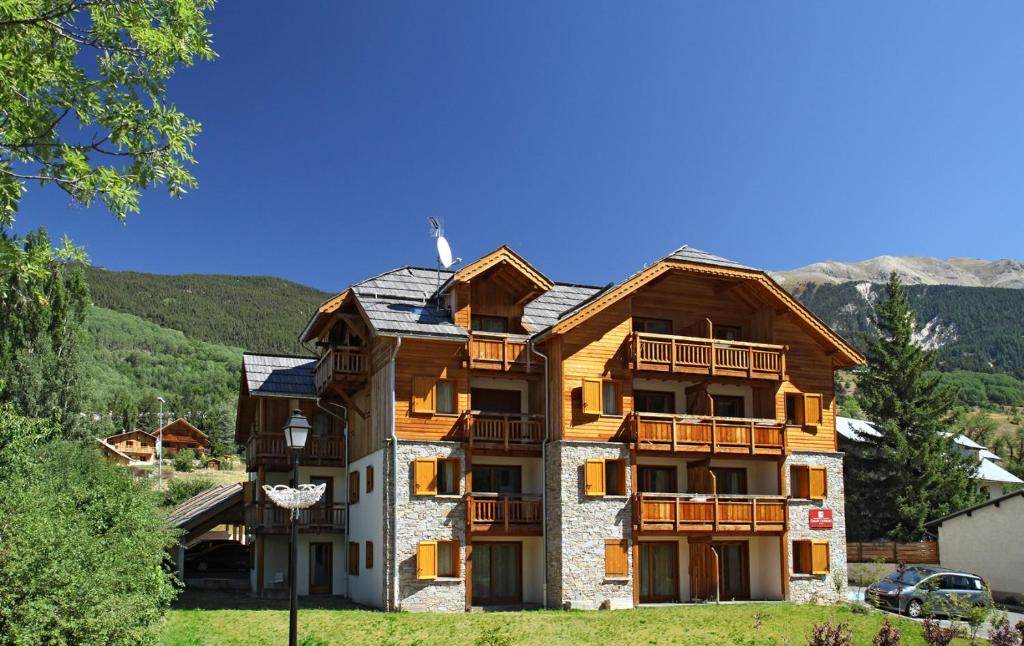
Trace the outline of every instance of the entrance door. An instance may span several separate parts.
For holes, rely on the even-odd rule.
[[[714,546],[719,556],[720,599],[748,599],[750,595],[749,586],[749,559],[748,544],[744,542],[732,542],[728,543],[715,543]]]
[[[309,564],[309,594],[332,594],[333,569],[332,564],[332,543],[310,543]]]
[[[714,600],[718,598],[719,559],[717,554],[709,542],[698,542],[691,539],[689,543],[689,563],[690,593],[691,599]]]
[[[473,544],[472,559],[472,604],[477,605],[518,604],[522,603],[522,565],[521,542],[477,542]]]
[[[640,592],[640,603],[660,603],[678,601],[677,555],[678,543],[673,542],[639,542],[639,552],[640,562],[639,566]]]

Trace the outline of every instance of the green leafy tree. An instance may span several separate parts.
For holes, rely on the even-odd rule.
[[[961,417],[957,426],[960,433],[981,444],[987,446],[994,440],[999,427],[998,422],[983,411],[974,411]]]
[[[0,292],[0,402],[11,402],[24,416],[53,419],[70,434],[80,427],[78,416],[82,400],[81,365],[85,340],[84,327],[89,301],[89,294],[80,265],[48,261],[42,274],[21,275],[0,265],[0,284],[6,286]],[[39,250],[50,250],[50,240],[44,229],[27,235],[19,244],[24,252],[32,256]]]
[[[879,538],[885,535],[895,540],[916,540],[925,536],[924,522],[971,504],[977,499],[974,476],[977,466],[974,459],[954,450],[949,430],[953,428],[955,394],[943,387],[939,376],[929,374],[934,365],[934,354],[915,342],[915,319],[902,282],[894,272],[873,311],[878,333],[867,348],[868,363],[857,386],[862,407],[880,434],[866,439],[865,446],[856,450],[847,470],[847,508],[853,511],[851,534],[856,538]]]
[[[164,566],[164,560],[174,538],[159,509],[157,496],[146,481],[134,480],[126,470],[106,463],[92,446],[60,440],[45,442],[45,438],[60,432],[51,422],[17,417],[10,408],[0,407],[0,436],[6,437],[30,430],[35,439],[27,443],[3,442],[0,450],[0,491],[0,603],[0,645],[70,644],[111,646],[159,643],[162,620],[176,592],[174,578]]]
[[[22,196],[29,185],[56,185],[76,203],[87,206],[99,200],[119,219],[139,210],[140,191],[163,182],[171,195],[178,196],[196,185],[188,167],[193,161],[193,146],[201,125],[178,111],[166,96],[167,83],[177,67],[214,58],[206,14],[213,6],[213,0],[12,0],[0,2],[0,202],[0,234],[10,231]],[[33,256],[7,235],[0,235],[0,262],[10,270],[29,275],[55,258],[50,250]],[[72,249],[67,243],[62,254]]]
[[[190,448],[178,450],[173,459],[173,467],[175,471],[182,472],[191,472],[194,468],[194,462],[196,458],[195,452]]]

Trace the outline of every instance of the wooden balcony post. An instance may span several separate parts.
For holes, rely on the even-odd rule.
[[[790,346],[785,346],[780,354],[780,379],[785,379],[787,373],[786,368],[786,355]]]
[[[504,508],[504,529],[507,534],[509,530],[510,517],[511,509],[511,502],[510,498],[506,496],[507,497],[503,497],[502,501]]]
[[[713,498],[713,531],[718,531],[719,527],[719,507],[718,498],[716,494]]]
[[[502,362],[503,370],[507,371],[509,367],[509,346],[507,337],[503,337],[502,352]]]
[[[671,448],[674,453],[677,449],[677,427],[676,418],[674,415],[671,419]]]
[[[674,525],[676,533],[680,530],[680,520],[681,522],[680,514],[681,510],[680,503],[680,499],[678,496],[674,498]]]
[[[752,456],[755,452],[756,445],[755,440],[755,424],[753,420],[749,421],[750,443],[750,452]]]
[[[717,452],[717,432],[716,434],[717,426],[716,420],[714,416],[711,417],[711,450],[712,454]]]
[[[670,372],[676,372],[677,341],[673,337],[670,341]]]
[[[508,451],[509,447],[509,420],[506,414],[503,418],[503,442],[505,451]]]
[[[755,532],[757,531],[757,499],[755,498],[751,500],[752,527],[752,531]]]
[[[752,378],[753,370],[754,361],[753,363],[754,351],[752,346],[748,347],[747,368],[747,374],[748,378]]]

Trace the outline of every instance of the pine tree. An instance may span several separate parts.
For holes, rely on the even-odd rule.
[[[955,451],[953,443],[955,393],[942,386],[941,376],[934,373],[935,353],[920,346],[915,340],[915,318],[900,278],[894,272],[890,277],[883,298],[875,305],[874,318],[878,333],[869,345],[867,366],[859,383],[859,393],[863,409],[880,434],[869,438],[857,457],[850,461],[851,476],[848,486],[848,506],[857,509],[862,523],[874,532],[884,532],[893,540],[920,540],[925,534],[924,523],[973,503],[977,498],[974,476],[977,466],[974,458]]]

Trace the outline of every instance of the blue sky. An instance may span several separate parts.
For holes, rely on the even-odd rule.
[[[549,2],[221,2],[211,17],[218,61],[182,71],[171,86],[175,104],[205,124],[197,149],[199,189],[178,201],[159,190],[145,196],[142,213],[123,225],[101,210],[72,208],[58,190],[31,188],[21,207],[19,230],[43,224],[86,245],[95,265],[161,273],[270,274],[331,290],[402,264],[433,265],[427,216],[443,217],[456,254],[469,260],[507,242],[554,279],[599,284],[619,279],[685,242],[766,269],[790,268],[825,259],[858,260],[882,254],[1022,258],[1024,198],[1024,5],[1006,2],[952,3]]]

